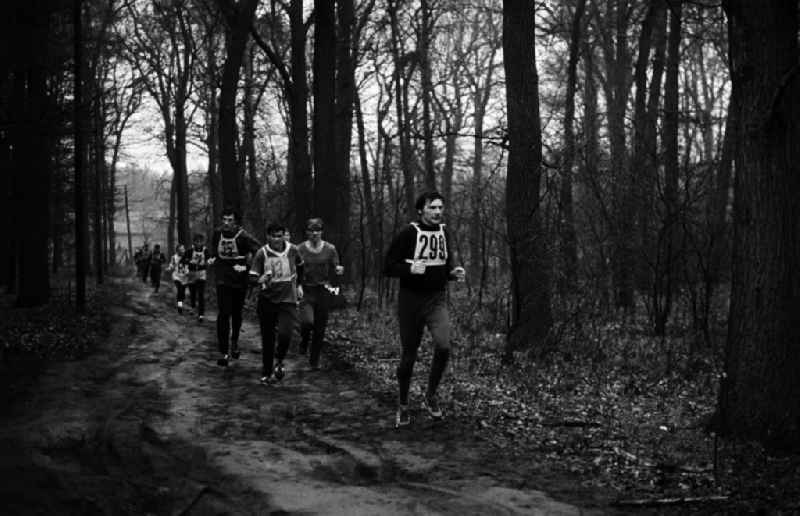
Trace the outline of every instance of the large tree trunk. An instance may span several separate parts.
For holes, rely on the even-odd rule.
[[[339,194],[335,168],[336,158],[336,149],[334,144],[335,126],[335,103],[336,83],[335,79],[336,59],[335,14],[334,3],[327,0],[315,0],[315,27],[313,65],[313,82],[312,86],[314,102],[313,119],[314,205],[313,211],[330,225],[334,227],[337,218],[335,197]]]
[[[539,199],[542,153],[542,139],[539,115],[538,78],[535,61],[534,6],[526,0],[503,0],[503,42],[509,146],[506,194],[507,226],[511,264],[512,316],[506,351],[508,357],[514,351],[529,347],[540,353],[545,351],[552,320],[550,304],[550,266],[545,235],[542,229]]]
[[[290,7],[291,45],[291,87],[289,92],[290,128],[290,145],[289,156],[294,205],[294,231],[299,235],[303,235],[305,228],[305,221],[312,215],[313,185],[308,137],[308,89],[306,73],[307,69],[305,53],[306,41],[306,34],[303,21],[303,0],[292,0]]]
[[[52,8],[45,1],[33,1],[24,8],[27,16],[23,16],[23,23],[29,24],[22,31],[24,39],[20,48],[29,55],[20,59],[17,70],[25,84],[23,117],[20,121],[21,140],[15,151],[15,171],[19,176],[17,196],[25,195],[24,202],[18,202],[16,214],[25,225],[18,233],[17,272],[18,285],[16,302],[18,306],[36,306],[48,302],[50,291],[48,257],[48,244],[50,217],[49,196],[50,177],[49,170],[52,137],[49,131],[53,121],[48,119],[48,99],[46,79],[49,19]]]
[[[779,0],[757,3],[746,0],[727,0],[722,2],[729,21],[730,62],[735,104],[739,121],[737,133],[731,297],[726,353],[725,375],[719,398],[719,414],[723,430],[733,435],[758,439],[772,446],[797,448],[800,444],[800,332],[800,276],[797,272],[800,265],[800,161],[800,74],[798,67],[798,5],[796,0]]]
[[[243,208],[240,176],[236,148],[237,137],[236,114],[236,99],[238,88],[238,82],[246,44],[249,38],[250,29],[259,0],[241,0],[227,16],[226,59],[224,63],[220,87],[219,124],[219,159],[223,198],[223,205],[233,207],[241,217]]]

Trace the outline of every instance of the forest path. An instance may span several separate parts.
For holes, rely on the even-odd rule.
[[[539,491],[517,488],[531,481],[510,471],[505,457],[454,421],[433,422],[420,415],[408,429],[393,429],[393,404],[365,390],[356,372],[335,366],[319,372],[308,371],[305,360],[290,350],[285,379],[278,385],[260,386],[259,331],[254,321],[245,321],[241,340],[242,358],[226,369],[216,365],[214,313],[203,324],[172,309],[170,284],[158,295],[137,281],[113,279],[114,286],[120,290],[109,338],[91,355],[79,361],[51,364],[25,399],[14,406],[0,432],[0,475],[6,480],[0,489],[0,497],[8,508],[2,513],[101,514],[382,514],[586,514],[591,512],[557,501]]]

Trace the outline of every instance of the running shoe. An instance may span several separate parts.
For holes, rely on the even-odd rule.
[[[262,375],[260,379],[260,383],[263,385],[270,385],[272,382],[271,376],[267,375]]]
[[[442,419],[443,414],[436,397],[430,397],[426,396],[423,402],[423,405],[426,409],[432,418],[437,419]]]
[[[178,301],[177,305],[177,309],[179,314],[182,314],[183,310],[183,303],[180,301]]]
[[[410,413],[407,405],[399,405],[396,414],[395,424],[395,428],[398,428],[409,425],[411,421],[410,417]]]
[[[198,315],[197,318],[198,322],[203,322],[204,320],[204,316],[202,315]]]
[[[235,359],[239,359],[240,357],[240,352],[238,347],[238,343],[233,343],[231,347],[231,358]]]
[[[283,364],[280,360],[275,366],[273,372],[276,380],[281,381],[284,377],[285,373],[284,369]]]
[[[219,366],[227,367],[229,362],[229,355],[225,355],[216,361]]]

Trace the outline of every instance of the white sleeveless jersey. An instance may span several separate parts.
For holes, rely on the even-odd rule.
[[[217,250],[217,254],[220,259],[227,260],[235,260],[242,259],[245,257],[240,255],[236,241],[243,231],[241,228],[233,237],[227,238],[220,234],[220,238]]]
[[[284,250],[281,252],[276,251],[267,245],[262,248],[265,257],[264,268],[265,272],[269,270],[272,274],[271,282],[291,282],[294,276],[289,257],[289,252],[291,245],[287,243]]]
[[[414,253],[413,260],[422,261],[427,266],[438,266],[445,265],[448,255],[448,251],[446,239],[444,231],[444,224],[440,224],[438,230],[427,230],[423,229],[416,223],[410,223],[416,230],[416,243]]]

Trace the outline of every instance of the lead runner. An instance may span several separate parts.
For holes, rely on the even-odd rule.
[[[399,392],[396,416],[396,428],[410,424],[408,396],[413,370],[424,329],[427,325],[433,341],[434,352],[423,406],[435,420],[444,417],[437,398],[437,389],[447,364],[450,353],[450,324],[445,295],[447,282],[452,280],[463,281],[466,275],[463,267],[452,267],[452,256],[449,250],[449,234],[443,223],[444,199],[438,192],[426,192],[416,200],[415,206],[419,218],[401,230],[392,241],[386,257],[384,271],[387,276],[401,278],[398,299],[398,316],[401,345],[401,355],[397,373]]]

